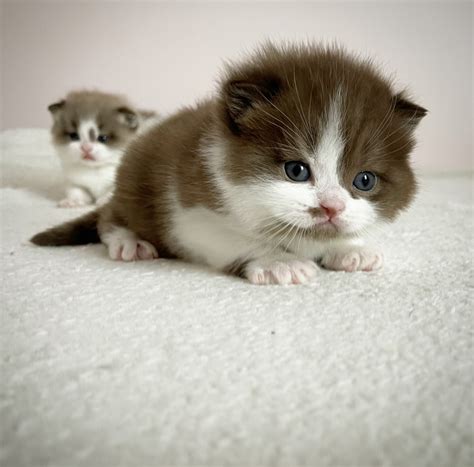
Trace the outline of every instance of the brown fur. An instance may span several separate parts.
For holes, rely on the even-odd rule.
[[[68,222],[57,227],[52,228],[37,234],[30,239],[31,242],[40,246],[54,246],[79,245],[100,242],[97,229],[97,225],[99,217],[98,211],[93,211],[77,219]]]
[[[368,63],[355,60],[339,50],[313,47],[290,47],[283,50],[267,45],[242,65],[230,67],[222,83],[218,97],[179,112],[131,144],[118,171],[114,198],[100,213],[99,232],[106,232],[112,224],[125,227],[156,246],[161,257],[185,256],[175,245],[168,229],[171,215],[169,201],[171,195],[176,196],[184,207],[203,206],[215,210],[224,208],[215,182],[207,167],[200,148],[209,135],[218,134],[226,140],[229,150],[224,167],[227,176],[236,184],[251,184],[256,179],[256,167],[277,179],[285,178],[281,168],[285,161],[302,160],[300,148],[310,149],[317,145],[321,118],[331,98],[341,89],[344,105],[343,130],[346,142],[340,169],[346,189],[355,197],[365,196],[375,203],[382,218],[390,220],[410,203],[417,185],[407,158],[414,145],[412,131],[426,111],[400,95],[395,95],[390,84]],[[379,173],[379,183],[374,191],[363,194],[352,187],[354,175],[363,170],[370,170]],[[64,244],[62,230],[57,230],[58,244]],[[48,236],[49,245],[54,243],[54,228]],[[229,270],[236,272],[242,268],[230,264]],[[293,128],[299,128],[297,138]],[[312,235],[326,236],[320,232]]]

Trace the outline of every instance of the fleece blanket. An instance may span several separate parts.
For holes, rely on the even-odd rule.
[[[411,209],[383,234],[387,266],[377,273],[346,273],[322,271],[313,283],[296,286],[258,286],[196,266],[167,260],[125,264],[109,260],[102,245],[42,249],[28,243],[30,235],[85,211],[60,209],[55,205],[61,195],[59,166],[48,140],[47,130],[9,130],[2,134],[1,245],[1,413],[1,466],[332,466],[467,466],[473,463],[472,246],[472,184],[469,176],[422,177],[419,195]]]

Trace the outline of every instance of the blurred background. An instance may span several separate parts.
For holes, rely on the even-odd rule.
[[[333,41],[346,46],[348,50],[374,58],[387,75],[394,77],[398,89],[408,88],[415,100],[431,111],[418,130],[419,146],[414,155],[415,166],[421,171],[434,173],[472,171],[472,34],[473,11],[471,2],[262,2],[213,2],[75,1],[16,1],[2,1],[1,8],[1,129],[49,127],[51,121],[46,107],[73,88],[93,88],[126,94],[136,105],[166,114],[181,106],[191,104],[213,92],[224,59],[237,59],[266,39]]]

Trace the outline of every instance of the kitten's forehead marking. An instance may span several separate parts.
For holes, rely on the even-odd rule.
[[[95,120],[84,120],[79,123],[79,133],[81,141],[88,142],[94,142],[97,134],[99,133],[97,125]]]
[[[338,89],[327,109],[321,125],[321,137],[315,151],[309,156],[313,163],[313,169],[315,176],[315,180],[318,191],[324,190],[330,187],[336,187],[340,185],[338,170],[339,165],[344,149],[344,139],[342,133],[342,110],[343,102],[341,90]]]

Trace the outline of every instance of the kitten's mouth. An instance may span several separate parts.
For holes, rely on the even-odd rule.
[[[84,154],[82,154],[82,159],[86,161],[96,161],[96,158],[92,155],[88,153]]]
[[[314,223],[312,227],[317,230],[320,229],[326,231],[333,231],[338,232],[340,229],[340,225],[334,222],[334,219],[328,218],[326,218]]]

